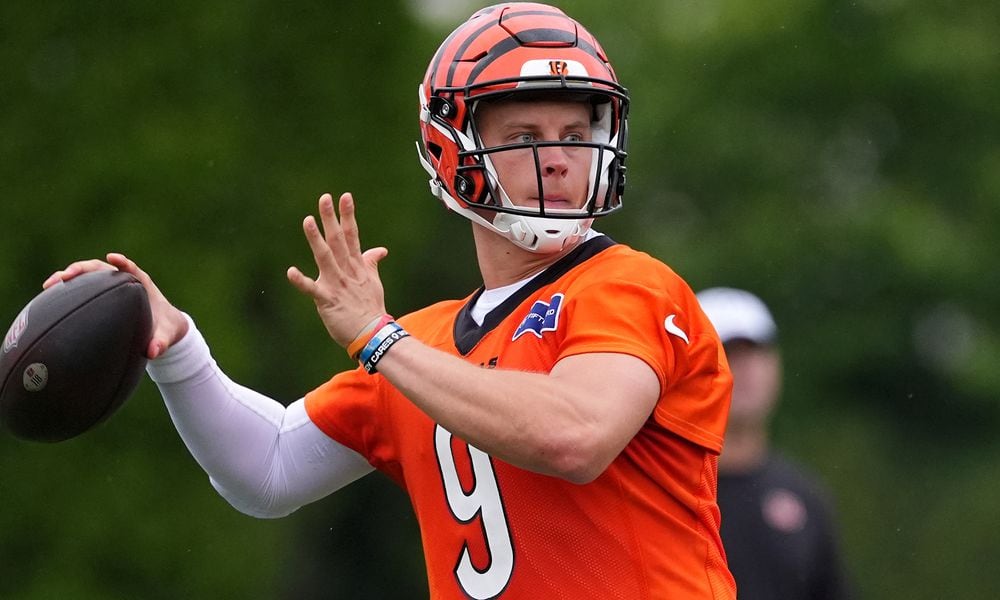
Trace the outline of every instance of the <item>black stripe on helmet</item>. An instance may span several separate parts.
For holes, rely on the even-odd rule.
[[[509,38],[500,42],[490,49],[487,56],[477,64],[471,72],[468,84],[472,84],[480,73],[493,62],[509,52],[523,45],[514,38]],[[553,33],[566,34],[564,30],[540,29],[522,31],[519,35],[538,41],[552,40]],[[595,58],[604,65],[604,60],[593,46],[586,42],[578,39],[576,47]]]
[[[449,68],[446,83],[446,87],[450,87],[454,86],[454,76],[457,68],[458,58],[464,54],[468,47],[472,45],[480,35],[492,27],[500,25],[500,19],[490,21],[482,27],[470,34],[457,50]],[[501,13],[501,16],[506,19],[515,17],[537,15],[554,16],[565,16],[552,11],[533,10],[531,11],[526,11],[506,13]],[[437,64],[440,61],[441,57],[437,55],[434,60]],[[436,63],[431,72],[435,73],[437,69]],[[449,38],[453,36],[464,27],[453,33]],[[442,45],[442,49],[446,46]]]
[[[531,29],[512,34],[514,38],[523,45],[530,45],[539,42],[559,42],[574,46],[577,44],[577,35],[576,30],[572,32],[560,29],[542,28]]]

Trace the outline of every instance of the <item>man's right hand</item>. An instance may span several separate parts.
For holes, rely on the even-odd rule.
[[[182,313],[168,301],[149,276],[132,261],[122,254],[110,253],[106,256],[106,262],[98,259],[93,259],[73,262],[64,269],[56,272],[49,276],[42,285],[43,289],[47,289],[62,282],[67,281],[83,273],[102,270],[117,270],[129,273],[138,279],[147,292],[153,319],[153,335],[146,352],[147,358],[154,359],[158,357],[171,346],[182,338],[188,332],[188,322]]]

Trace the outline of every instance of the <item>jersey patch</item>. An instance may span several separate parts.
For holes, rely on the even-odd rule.
[[[517,328],[511,340],[512,341],[529,331],[540,339],[543,332],[556,330],[558,326],[558,319],[561,307],[561,303],[564,296],[561,292],[553,295],[548,303],[541,300],[536,301],[529,312]]]

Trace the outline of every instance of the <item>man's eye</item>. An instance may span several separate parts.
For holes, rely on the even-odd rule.
[[[575,133],[564,136],[564,141],[575,142],[579,142],[584,141],[582,135]]]
[[[529,133],[525,133],[519,134],[515,137],[515,143],[530,143],[534,141],[534,136]]]

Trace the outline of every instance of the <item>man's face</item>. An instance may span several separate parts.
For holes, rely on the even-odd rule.
[[[539,193],[544,194],[545,209],[579,209],[586,203],[593,149],[584,147],[538,147],[539,166],[543,188],[539,190],[534,154],[530,148],[492,153],[490,157],[498,173],[500,183],[515,206],[538,207],[540,202]],[[592,141],[591,106],[583,102],[556,100],[536,101],[505,101],[482,104],[477,111],[477,123],[483,144],[487,147],[530,142]]]
[[[733,377],[733,392],[730,413],[730,421],[732,425],[750,424],[761,424],[767,420],[777,400],[781,385],[781,364],[778,350],[770,346],[762,346],[743,341],[734,341],[724,345],[728,361]]]

